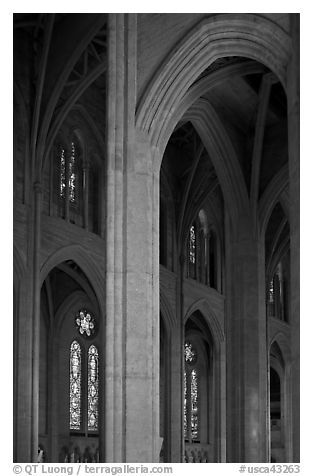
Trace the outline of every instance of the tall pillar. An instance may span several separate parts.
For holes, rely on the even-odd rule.
[[[107,213],[106,222],[107,238],[106,305],[107,309],[105,338],[106,352],[106,386],[104,407],[105,415],[105,461],[110,462],[155,462],[159,460],[160,445],[159,430],[159,304],[158,219],[159,195],[158,172],[153,171],[151,149],[144,135],[135,132],[136,78],[136,59],[137,27],[135,14],[109,14],[108,93],[107,137],[108,141],[107,162]]]
[[[300,109],[299,98],[300,94],[299,77],[300,72],[299,55],[299,14],[290,14],[290,18],[292,42],[292,55],[288,66],[287,85],[288,117],[288,140],[289,162],[289,182],[290,204],[290,272],[291,276],[290,285],[290,314],[291,336],[292,360],[291,371],[292,393],[291,397],[292,413],[293,462],[300,462]]]
[[[38,452],[39,414],[39,370],[40,348],[40,297],[41,293],[40,278],[40,248],[41,226],[41,206],[42,190],[40,182],[36,182],[34,185],[34,206],[33,253],[33,297],[32,320],[32,407],[31,436],[32,462],[37,462]]]
[[[127,317],[125,330],[126,360],[126,455],[127,461],[137,461],[158,462],[161,442],[159,435],[159,235],[158,231],[159,215],[159,176],[158,171],[153,171],[150,147],[140,133],[137,133],[133,161],[128,163],[127,180],[127,202],[126,225],[127,229],[126,240],[125,301],[127,308]]]
[[[227,462],[266,462],[268,457],[267,444],[267,386],[266,329],[264,262],[261,243],[252,234],[253,226],[252,221],[245,217],[240,220],[237,230],[241,230],[240,234],[230,226],[229,216],[226,218],[226,324],[227,346],[226,352],[227,364],[227,423],[228,427],[227,436]]]
[[[15,342],[15,347],[16,371],[15,380],[16,384],[15,389],[15,428],[14,426],[16,452],[14,456],[14,462],[31,462],[31,450],[32,406],[32,326],[30,325],[32,313],[32,289],[33,285],[31,272],[27,270],[18,286],[16,297],[17,303],[16,315]]]

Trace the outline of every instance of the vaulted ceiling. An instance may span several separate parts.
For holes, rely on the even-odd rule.
[[[251,208],[257,214],[260,201],[271,183],[283,169],[288,166],[287,113],[286,95],[280,82],[267,67],[249,59],[236,57],[218,59],[202,73],[188,91],[189,95],[194,94],[192,106],[185,113],[172,134],[163,159],[162,169],[170,172],[175,183],[175,198],[178,209],[182,202],[182,196],[189,180],[189,197],[195,209],[199,208],[202,199],[210,190],[215,181],[220,179],[209,151],[203,146],[205,133],[197,128],[197,114],[203,114],[205,110],[210,111],[210,119],[219,122],[235,152],[237,173],[241,175]],[[280,218],[277,214],[275,228],[280,228]],[[283,192],[288,195],[287,182]],[[288,233],[287,227],[281,233]],[[198,194],[202,189],[202,196]]]

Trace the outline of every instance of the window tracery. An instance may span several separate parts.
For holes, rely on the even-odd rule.
[[[75,322],[76,320],[76,324],[78,331],[81,335],[85,335],[89,337],[90,337],[95,334],[95,329],[96,325],[95,320],[91,313],[84,309],[81,309],[76,315]]]

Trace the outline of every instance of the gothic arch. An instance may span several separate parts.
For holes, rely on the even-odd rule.
[[[216,171],[223,193],[226,202],[230,210],[233,210],[234,217],[233,222],[235,223],[240,214],[244,212],[248,213],[249,200],[246,187],[243,176],[236,153],[229,137],[223,125],[214,109],[209,102],[203,99],[199,99],[188,111],[186,115],[193,124],[199,135],[210,157]]]
[[[60,48],[61,54],[55,55],[56,61],[50,61],[47,68],[40,72],[41,81],[46,80],[45,91],[45,97],[38,102],[38,109],[41,105],[41,102],[45,104],[45,109],[37,139],[37,149],[36,168],[38,172],[37,178],[41,178],[46,153],[50,151],[46,147],[48,133],[50,137],[51,129],[56,133],[69,112],[80,96],[86,89],[104,70],[105,66],[102,64],[94,69],[91,73],[87,75],[76,90],[57,112],[56,117],[52,119],[60,96],[72,69],[91,40],[103,25],[105,19],[104,14],[100,14],[95,22],[91,15],[87,15],[76,18],[75,33],[71,39],[71,45],[67,44],[67,48]],[[58,35],[59,41],[63,41],[63,35],[69,25],[65,23],[59,28]],[[61,46],[52,42],[51,49],[54,54],[53,49]],[[57,28],[53,23],[55,18],[52,18],[51,27]],[[51,39],[51,35],[48,42],[48,48],[50,47]],[[50,74],[52,70],[55,74]]]
[[[218,58],[230,56],[240,56],[253,59],[267,66],[278,76],[284,87],[286,86],[286,71],[291,45],[290,39],[286,32],[271,21],[255,14],[248,14],[243,17],[237,14],[218,14],[203,20],[196,25],[172,51],[163,64],[153,82],[140,100],[137,110],[137,127],[148,133],[152,144],[162,149],[163,136],[168,128],[168,122],[175,113],[186,92],[200,74],[212,63]]]
[[[55,267],[66,260],[73,260],[83,271],[90,282],[97,298],[99,306],[99,310],[104,316],[104,308],[105,310],[103,295],[103,281],[100,274],[96,268],[96,264],[91,261],[86,255],[86,251],[79,245],[70,245],[61,248],[48,257],[41,267],[40,278],[40,284],[42,285],[49,272]]]
[[[106,146],[105,142],[102,137],[97,125],[95,123],[93,119],[87,110],[83,105],[79,104],[75,104],[72,109],[71,112],[75,112],[81,116],[82,125],[84,121],[84,123],[94,138],[100,151],[104,151],[106,150]]]
[[[266,70],[264,65],[253,61],[249,62],[248,61],[243,63],[226,66],[219,70],[213,72],[196,81],[186,92],[180,103],[179,103],[175,112],[168,119],[168,126],[164,133],[163,142],[162,140],[163,147],[165,147],[170,137],[178,122],[181,121],[186,122],[184,116],[184,115],[193,104],[208,91],[213,88],[218,84],[236,75],[244,76],[250,74],[262,73]],[[160,148],[161,155],[163,155],[163,148]]]
[[[184,322],[185,324],[195,311],[199,311],[202,315],[212,334],[214,345],[218,347],[224,342],[225,338],[224,332],[215,314],[212,310],[207,300],[203,298],[196,301],[190,306],[185,314]]]
[[[67,128],[67,121],[70,117],[72,113],[76,113],[78,116],[78,127],[74,129],[74,131],[78,137],[84,149],[86,144],[86,139],[85,135],[84,130],[88,130],[97,145],[98,151],[104,151],[106,148],[105,143],[101,135],[97,126],[85,107],[80,104],[75,104],[71,109],[61,125],[58,123],[58,129],[55,128],[49,135],[47,138],[47,144],[45,153],[44,160],[52,149],[53,144],[61,131]]]
[[[47,410],[47,417],[50,421],[50,429],[47,433],[46,440],[50,459],[55,459],[60,458],[60,454],[67,448],[66,454],[69,455],[71,446],[79,447],[81,451],[89,446],[86,442],[86,435],[74,435],[74,440],[67,425],[69,420],[67,412],[69,407],[69,360],[69,349],[74,339],[79,343],[84,354],[82,362],[85,367],[85,372],[87,363],[86,359],[88,348],[92,345],[96,345],[99,358],[104,362],[103,356],[105,347],[103,345],[99,345],[101,341],[100,317],[97,299],[86,294],[85,291],[76,290],[67,296],[57,310],[54,319],[53,331],[49,333],[49,347],[43,352],[49,352],[49,362],[48,366],[49,378],[48,384],[49,406],[46,402]],[[98,322],[98,332],[87,341],[75,330],[74,323],[75,313],[81,308],[85,308],[93,314]],[[102,364],[99,369],[99,383],[102,392],[105,368]],[[82,388],[84,388],[86,398],[86,388],[87,382],[85,373],[84,383]],[[85,411],[86,406],[81,406],[81,411]],[[96,438],[100,437],[100,428]],[[41,373],[39,378],[43,378],[43,373]],[[53,431],[51,431],[52,426],[51,422],[53,422]],[[95,439],[92,444],[95,445]],[[86,428],[82,431],[86,432]],[[100,438],[97,443],[99,445]]]
[[[255,14],[248,14],[243,17],[237,14],[218,14],[200,21],[171,52],[165,60],[158,73],[139,101],[136,116],[136,127],[148,135],[149,140],[154,152],[155,170],[159,170],[165,148],[171,134],[182,113],[180,106],[186,95],[199,75],[212,63],[218,58],[230,56],[240,56],[257,61],[270,68],[286,88],[286,70],[291,48],[291,40],[287,33],[280,27],[270,20]],[[249,211],[246,189],[240,168],[234,166],[232,159],[231,165],[221,159],[214,164],[225,195],[234,223],[238,221],[238,211]],[[218,148],[224,145],[218,142]],[[203,123],[203,118],[197,122]]]
[[[292,421],[290,417],[292,413],[290,397],[291,391],[291,363],[292,359],[291,352],[288,342],[287,336],[283,332],[279,331],[273,337],[270,342],[269,349],[269,365],[278,375],[280,379],[281,396],[282,428],[281,441],[282,447],[285,453],[284,456],[284,461],[290,461],[292,453]]]
[[[184,324],[191,318],[194,313],[199,312],[207,325],[203,327],[203,331],[207,327],[211,335],[206,337],[209,337],[211,349],[211,383],[213,391],[211,395],[212,400],[215,407],[211,416],[214,427],[214,430],[210,429],[210,437],[213,444],[212,449],[214,454],[211,462],[222,462],[226,460],[226,456],[223,447],[222,439],[226,438],[226,429],[225,410],[224,406],[226,399],[226,393],[225,378],[226,374],[225,361],[225,337],[221,326],[217,318],[206,299],[199,299],[189,307],[185,315]],[[202,338],[206,339],[202,334]]]
[[[289,367],[291,363],[292,359],[291,351],[288,342],[288,338],[282,331],[278,331],[271,339],[269,345],[269,353],[271,350],[272,346],[276,343],[281,352],[284,363],[285,368]]]

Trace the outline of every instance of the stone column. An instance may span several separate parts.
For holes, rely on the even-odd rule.
[[[227,361],[227,462],[266,462],[268,457],[267,446],[267,371],[265,289],[264,278],[265,268],[262,256],[262,244],[252,235],[253,225],[252,219],[242,216],[236,231],[230,225],[229,216],[227,216],[226,225],[226,309]]]
[[[32,327],[31,323],[32,317],[32,275],[29,269],[24,275],[16,291],[17,308],[16,311],[16,329],[15,344],[16,374],[15,379],[16,383],[15,392],[15,426],[14,431],[16,450],[14,457],[14,462],[32,462],[31,458],[32,400]]]
[[[158,231],[159,215],[159,173],[152,168],[151,150],[143,135],[137,132],[133,160],[127,163],[127,213],[125,217],[127,230],[126,241],[126,251],[125,296],[127,312],[125,333],[126,359],[126,461],[137,461],[158,462],[161,442],[159,435],[159,235]]]
[[[216,446],[216,459],[218,462],[225,463],[227,462],[227,405],[227,396],[226,392],[227,388],[226,381],[226,345],[225,341],[221,342],[219,351],[216,354],[217,361],[215,365],[216,372],[219,379],[218,382],[219,388],[217,394],[219,401],[215,403],[219,409],[218,425],[219,427],[219,439]]]
[[[136,60],[137,28],[135,14],[110,14],[109,19],[108,98],[107,228],[106,317],[106,382],[105,405],[105,461],[110,462],[158,462],[160,449],[159,424],[159,245],[158,228],[159,196],[158,171],[153,171],[151,149],[144,135],[134,130],[136,95]]]
[[[39,183],[34,183],[33,204],[29,211],[32,218],[28,224],[29,228],[24,230],[23,236],[16,233],[16,245],[21,247],[21,255],[27,256],[27,266],[20,281],[15,283],[16,313],[15,337],[14,342],[15,362],[15,395],[16,399],[15,406],[15,437],[16,452],[14,456],[17,462],[37,462],[38,446],[39,387],[39,354],[40,332],[40,289],[39,272],[40,238],[41,194],[41,187]],[[17,276],[16,280],[21,278]]]
[[[41,226],[41,205],[42,191],[41,184],[37,182],[34,185],[34,218],[33,241],[33,297],[32,320],[32,420],[31,424],[32,430],[31,435],[32,461],[37,463],[38,451],[39,412],[39,369],[40,347],[40,297],[41,293],[40,278],[40,248]]]
[[[289,162],[289,182],[290,204],[290,272],[291,276],[290,285],[290,301],[291,305],[290,312],[291,338],[292,358],[291,373],[292,391],[291,400],[292,410],[293,462],[300,462],[300,109],[299,98],[300,94],[299,77],[300,72],[299,55],[299,14],[290,14],[290,18],[292,42],[292,55],[288,66],[287,85],[288,117],[288,140]]]
[[[123,186],[123,133],[125,57],[124,46],[124,15],[111,14],[108,20],[108,39],[107,106],[107,161],[106,180],[107,186],[106,209],[106,308],[104,341],[105,351],[105,395],[103,409],[105,413],[105,432],[104,445],[99,453],[105,452],[101,459],[107,462],[120,462],[125,461],[124,410],[124,346],[122,305],[123,301],[123,281],[122,277],[123,269]]]

